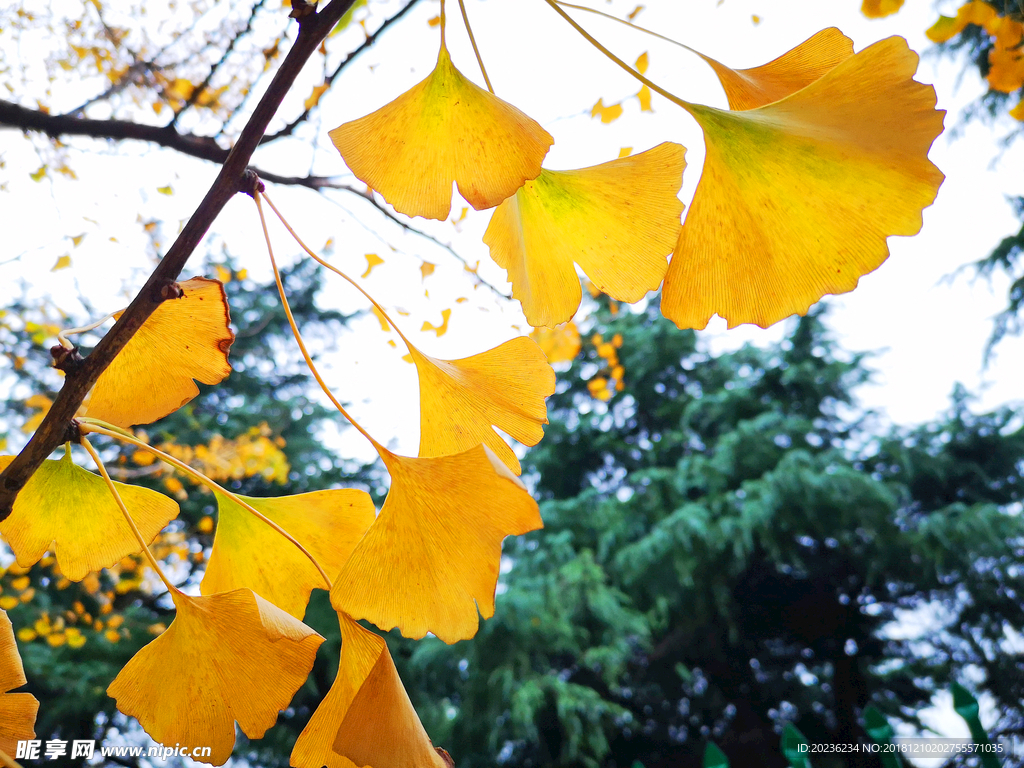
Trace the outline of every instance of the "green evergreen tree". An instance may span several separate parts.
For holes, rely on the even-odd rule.
[[[1020,601],[1024,432],[1009,410],[975,416],[959,391],[947,416],[919,428],[880,431],[876,417],[857,408],[852,391],[871,376],[863,355],[842,355],[817,314],[800,319],[789,339],[778,346],[709,355],[692,332],[679,331],[655,312],[610,315],[606,307],[597,316],[593,336],[566,371],[550,404],[546,439],[525,457],[526,476],[541,497],[545,529],[505,543],[507,573],[500,587],[496,614],[473,640],[448,647],[436,641],[399,645],[401,670],[430,734],[464,767],[499,764],[522,766],[700,766],[707,742],[716,741],[735,766],[785,766],[779,735],[790,721],[813,743],[868,743],[859,719],[868,703],[905,720],[972,664],[980,667],[1003,715],[994,733],[1024,733],[1022,659],[999,651],[1006,632],[1024,627]],[[626,387],[606,403],[593,399],[587,385],[607,363],[597,353],[618,334]],[[945,627],[922,644],[887,636],[885,629],[905,609],[936,614]],[[879,766],[878,757],[857,754],[813,759],[814,766]]]

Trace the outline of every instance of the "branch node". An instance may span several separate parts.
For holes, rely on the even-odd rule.
[[[305,0],[291,0],[291,5],[292,9],[289,14],[289,17],[301,20],[316,12],[316,3]]]
[[[256,194],[262,194],[265,190],[265,185],[259,177],[256,171],[251,168],[247,168],[243,174],[241,182],[241,191],[255,199]]]
[[[168,280],[154,286],[152,296],[154,302],[161,303],[168,300],[180,298],[184,296],[184,291],[176,281]]]
[[[53,360],[53,367],[63,371],[68,375],[72,374],[79,369],[84,361],[76,346],[69,350],[63,346],[59,344],[50,348],[50,353]]]

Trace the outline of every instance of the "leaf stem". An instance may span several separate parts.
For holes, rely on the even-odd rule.
[[[378,451],[385,450],[361,425],[360,426],[335,397],[319,373],[307,349],[296,324],[284,288],[280,273],[273,252],[270,238],[261,202],[262,194],[258,193],[252,196],[256,204],[265,238],[272,267],[281,300],[294,337],[308,367],[321,388],[345,419],[370,442]]]
[[[104,435],[133,445],[148,452],[157,458],[173,466],[191,477],[197,482],[212,491],[220,493],[255,516],[296,546],[312,563],[330,589],[334,585],[314,556],[290,534],[279,525],[247,503],[240,497],[216,483],[184,462],[126,433],[112,429],[98,421],[83,417],[78,420],[82,431]]]
[[[74,345],[65,337],[85,332],[95,329],[110,319],[124,311],[123,309],[114,312],[109,313],[100,319],[92,323],[80,327],[62,330],[57,333],[57,338],[60,344],[66,349],[74,349]]]
[[[352,278],[316,254],[306,245],[280,212],[264,191],[261,195],[303,251],[322,266],[330,270],[344,279],[360,292],[373,305],[395,330],[411,352],[414,347],[392,319],[378,302]]]
[[[459,5],[466,29],[477,60],[489,92],[493,95],[494,91],[476,42],[469,20],[465,5],[464,0],[459,0]]]
[[[544,0],[552,9],[560,15],[589,42],[609,59],[653,91],[658,93],[689,112],[692,105],[679,97],[662,88],[630,66],[624,61],[618,57],[586,31],[583,27],[564,11],[556,0]]]
[[[703,59],[703,55],[694,49],[678,41],[643,27],[628,20],[621,19],[611,14],[596,9],[559,0],[554,0],[558,5],[565,8],[569,8],[586,12],[606,18],[677,46]]]
[[[101,459],[84,434],[81,438],[81,444],[90,455],[97,466],[106,484],[142,549],[151,566],[167,588],[170,593],[178,592],[177,588],[169,580],[145,541],[141,533],[126,507],[107,471]]]
[[[18,763],[6,753],[2,750],[0,750],[0,765],[2,765],[6,768],[22,768],[22,766]]]

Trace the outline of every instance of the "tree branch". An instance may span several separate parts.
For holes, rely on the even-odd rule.
[[[74,435],[73,420],[85,397],[100,375],[167,295],[187,261],[227,202],[238,192],[245,188],[248,163],[278,108],[308,59],[355,0],[332,0],[321,12],[314,12],[311,7],[299,20],[300,30],[295,42],[224,162],[218,175],[205,197],[143,287],[112,328],[80,366],[66,376],[64,384],[40,426],[23,450],[0,475],[0,522],[10,515],[16,495],[44,460],[62,443]]]

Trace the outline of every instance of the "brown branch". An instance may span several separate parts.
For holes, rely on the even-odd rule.
[[[420,0],[409,0],[406,5],[392,16],[384,20],[375,31],[367,36],[365,41],[358,47],[349,53],[324,80],[324,85],[331,86],[333,82],[349,64],[365,51],[374,45],[378,38],[386,29],[399,20],[417,4]],[[308,108],[285,127],[271,135],[264,136],[261,140],[260,144],[266,144],[284,137],[290,136],[301,123],[307,120],[313,108]]]
[[[74,434],[73,419],[85,397],[100,375],[167,295],[187,261],[227,202],[246,185],[248,163],[277,110],[306,62],[346,11],[352,6],[354,0],[332,0],[320,13],[311,10],[299,19],[300,30],[295,42],[227,157],[214,183],[173,244],[130,305],[79,368],[65,377],[65,382],[40,426],[23,450],[0,475],[0,522],[10,515],[16,495],[44,460],[62,443]]]

